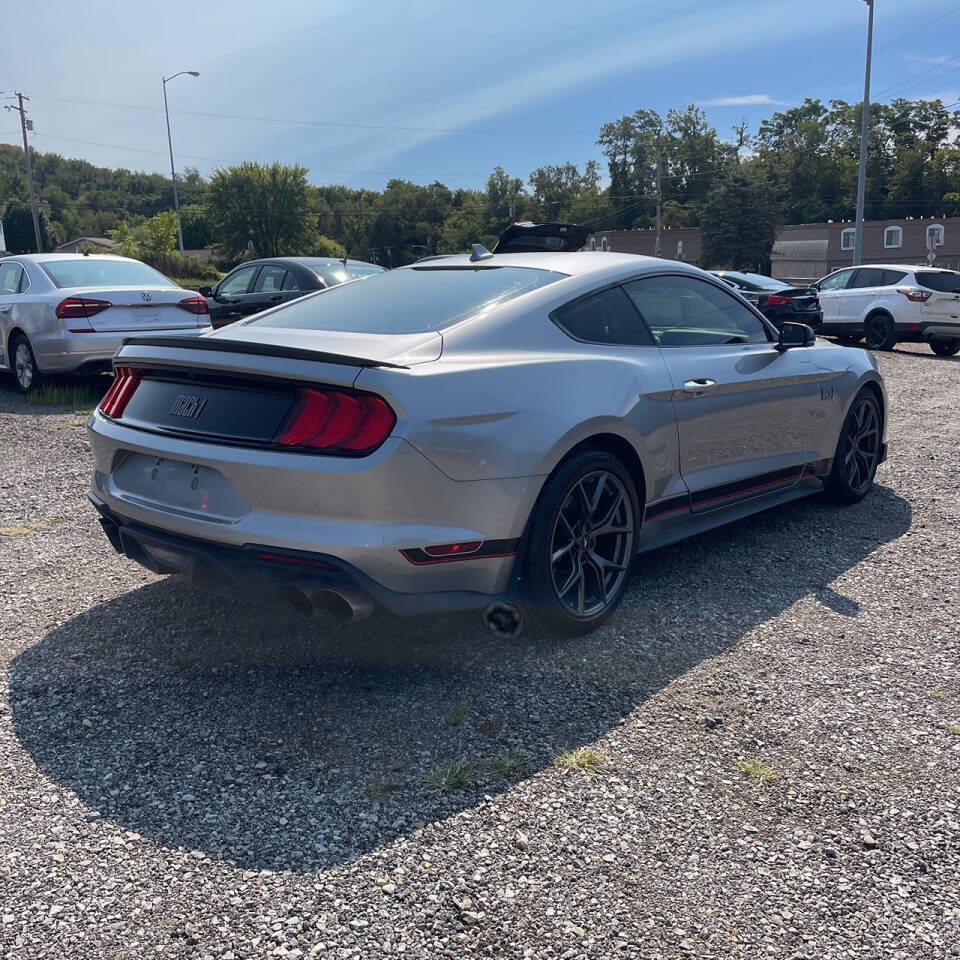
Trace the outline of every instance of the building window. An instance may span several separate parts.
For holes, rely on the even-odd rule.
[[[605,236],[601,238],[601,251],[605,253],[608,249],[608,241]]]
[[[596,251],[596,237],[590,237],[589,245],[590,251]]]
[[[902,229],[898,226],[891,226],[884,229],[884,247],[888,249],[902,247]]]
[[[677,242],[676,259],[681,261],[683,258],[683,240],[680,238]]]
[[[942,246],[944,243],[945,230],[943,224],[932,224],[928,226],[926,231],[927,241],[929,244],[929,238],[933,235],[933,246]]]
[[[841,250],[853,250],[855,246],[855,236],[856,232],[855,228],[846,228],[841,233]]]

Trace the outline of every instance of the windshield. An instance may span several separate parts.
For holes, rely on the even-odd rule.
[[[383,272],[360,283],[344,284],[296,301],[250,321],[251,325],[272,327],[366,333],[399,334],[425,332],[448,327],[463,319],[489,310],[519,296],[566,277],[563,273],[532,268],[510,267],[431,267],[423,266]]]
[[[919,271],[915,274],[918,285],[940,292],[960,292],[960,273],[949,271]]]
[[[176,287],[172,281],[144,263],[132,260],[113,260],[89,256],[72,259],[41,261],[40,266],[58,287],[99,286],[136,287],[153,286]]]

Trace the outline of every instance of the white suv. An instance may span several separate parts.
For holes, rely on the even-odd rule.
[[[833,335],[850,342],[857,342],[863,338],[870,349],[891,350],[898,341],[929,343],[934,353],[940,356],[954,356],[960,349],[960,272],[936,268],[900,265],[872,265],[840,269],[816,283],[823,320],[817,333]]]

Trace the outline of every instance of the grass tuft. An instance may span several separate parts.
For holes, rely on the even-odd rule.
[[[425,783],[428,788],[445,792],[451,792],[462,791],[468,788],[472,782],[472,772],[469,766],[462,761],[448,766],[435,766],[430,770],[425,779]]]
[[[101,377],[102,383],[45,383],[37,389],[23,395],[23,400],[28,406],[41,407],[73,407],[79,411],[88,412],[101,400],[109,387],[111,381]]]
[[[737,765],[741,772],[750,777],[762,781],[769,781],[777,778],[778,774],[776,770],[770,767],[758,758],[752,758],[747,760],[739,761]]]
[[[520,750],[509,749],[492,758],[490,762],[490,768],[495,772],[506,777],[514,776],[519,774],[529,767],[532,759]]]
[[[5,527],[0,527],[0,536],[26,536],[39,531],[45,530],[65,521],[65,517],[56,517],[46,521],[40,521],[24,525],[16,525]]]
[[[606,762],[606,758],[603,754],[586,747],[562,752],[555,758],[554,762],[557,767],[564,771],[578,770],[588,774],[596,774],[602,769]]]
[[[386,801],[390,795],[400,789],[400,784],[390,780],[382,779],[371,785],[368,792],[372,799],[382,803]]]
[[[960,736],[960,724],[949,724],[948,729],[949,733],[955,736]]]
[[[454,703],[447,711],[445,719],[448,726],[453,727],[457,727],[462,726],[466,719],[468,714],[468,709],[463,703]]]

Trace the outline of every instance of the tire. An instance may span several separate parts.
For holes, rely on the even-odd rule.
[[[945,340],[934,340],[929,343],[932,350],[937,356],[944,357],[950,357],[956,355],[960,350],[960,338]]]
[[[896,333],[893,320],[889,314],[877,312],[868,317],[864,326],[864,335],[868,349],[887,351],[892,350],[897,342]]]
[[[604,451],[586,450],[572,456],[547,480],[531,518],[523,565],[522,588],[527,618],[536,631],[571,637],[592,631],[610,616],[622,600],[636,550],[642,516],[633,479],[620,460]]]
[[[875,394],[867,387],[859,391],[850,407],[843,423],[834,456],[832,469],[826,484],[827,493],[838,503],[853,504],[863,499],[872,487],[880,456],[883,428],[882,414]]]
[[[11,367],[16,387],[20,393],[25,394],[39,388],[41,377],[32,348],[26,336],[22,333],[16,333],[10,341],[10,353]]]

